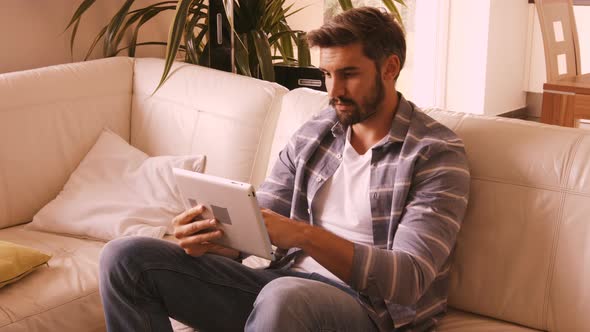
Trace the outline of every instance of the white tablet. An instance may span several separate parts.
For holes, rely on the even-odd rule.
[[[200,204],[207,208],[203,215],[204,219],[215,218],[219,221],[219,228],[223,230],[224,236],[220,239],[212,242],[270,260],[275,260],[274,251],[270,241],[252,185],[219,177],[176,168],[172,169],[186,210]]]

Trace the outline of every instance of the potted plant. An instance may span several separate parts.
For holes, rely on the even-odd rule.
[[[397,3],[402,6],[406,7],[405,0],[378,0],[374,1],[368,0],[355,0],[353,5],[353,0],[337,0],[337,5],[335,1],[328,1],[327,6],[326,4],[325,14],[328,13],[328,16],[334,16],[340,10],[345,11],[353,8],[362,4],[367,5],[375,4],[380,1],[403,27],[403,21],[399,10],[396,4]]]
[[[158,88],[163,84],[169,73],[172,65],[180,51],[184,61],[190,63],[211,66],[210,55],[213,40],[209,35],[210,31],[216,29],[217,25],[213,27],[209,10],[224,0],[191,0],[159,1],[139,9],[131,9],[135,0],[126,0],[115,14],[96,36],[88,51],[84,60],[88,58],[101,40],[103,41],[102,56],[107,57],[115,56],[126,49],[128,55],[134,57],[137,46],[150,45],[159,45],[166,46],[165,64]],[[221,27],[223,36],[233,38],[234,70],[239,74],[275,81],[275,70],[272,63],[278,61],[288,66],[311,68],[310,54],[305,37],[305,32],[293,30],[289,27],[286,18],[303,9],[292,10],[293,4],[284,8],[286,0],[227,0],[223,4],[227,15]],[[171,23],[167,41],[138,42],[138,36],[143,25],[164,11],[174,11],[174,17]],[[72,53],[78,27],[85,12],[94,4],[97,0],[83,0],[74,13],[65,30],[71,29],[70,46]],[[401,23],[401,18],[393,1],[405,5],[403,0],[381,0]],[[353,7],[351,0],[338,0],[343,11]],[[129,43],[123,47],[122,42],[128,33],[131,37]],[[293,51],[297,47],[297,56]]]
[[[177,55],[181,51],[185,62],[206,65],[210,64],[205,55],[209,49],[211,40],[207,35],[210,29],[209,6],[205,0],[185,0],[156,2],[143,8],[131,9],[135,0],[126,0],[110,21],[100,30],[90,47],[84,60],[86,60],[102,39],[103,43],[102,55],[108,58],[126,50],[128,55],[134,57],[137,46],[148,45],[161,45],[166,46],[165,66],[160,84],[164,82]],[[293,63],[300,63],[305,66],[309,65],[309,51],[305,46],[297,47],[299,54],[308,53],[296,57],[294,53],[294,45],[301,44],[303,31],[293,31],[287,23],[286,18],[299,10],[292,10],[292,5],[283,8],[286,0],[232,0],[233,9],[228,17],[233,16],[233,20],[223,21],[224,34],[233,34],[235,41],[235,61],[237,73],[267,80],[274,81],[273,60],[278,58]],[[174,18],[171,22],[168,41],[160,41],[138,42],[138,35],[143,25],[164,11],[174,11]],[[97,0],[83,0],[73,15],[65,30],[71,29],[70,46],[72,51],[77,31],[83,15]],[[124,37],[129,33],[132,37],[127,45],[123,45]]]

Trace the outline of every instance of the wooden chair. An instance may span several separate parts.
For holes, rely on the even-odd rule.
[[[543,38],[547,75],[547,83],[544,84],[543,105],[541,122],[571,127],[581,127],[590,126],[590,74],[584,75],[581,72],[580,54],[578,37],[573,8],[572,0],[535,0]]]

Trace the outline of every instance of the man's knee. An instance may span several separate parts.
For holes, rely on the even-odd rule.
[[[309,317],[309,315],[314,315],[314,309],[322,300],[322,289],[330,286],[317,281],[294,277],[282,277],[274,280],[267,284],[260,292],[255,302],[254,307],[263,312],[271,312],[277,320],[287,321],[299,317]]]
[[[290,277],[283,277],[274,280],[267,284],[260,292],[255,302],[253,311],[248,320],[246,328],[247,331],[316,331],[320,330],[333,331],[374,331],[374,326],[368,316],[356,299],[346,292],[329,284],[314,280]]]
[[[116,274],[121,275],[122,270],[128,270],[142,261],[142,257],[150,256],[149,255],[150,248],[158,245],[160,240],[144,237],[125,237],[110,241],[104,246],[101,252],[99,262],[99,269],[101,277],[105,277],[109,275]]]
[[[271,302],[278,305],[285,303],[293,304],[297,302],[307,301],[309,296],[306,291],[305,283],[310,281],[310,280],[294,277],[281,277],[270,282],[262,289],[257,298],[255,305]]]

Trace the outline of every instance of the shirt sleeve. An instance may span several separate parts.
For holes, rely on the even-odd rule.
[[[257,196],[259,204],[262,208],[266,208],[287,217],[290,216],[294,186],[296,169],[295,154],[295,134],[289,141],[283,150],[281,150],[270,174],[261,185],[257,192]]]
[[[415,165],[412,182],[404,208],[390,249],[382,249],[355,243],[351,287],[363,294],[373,297],[378,297],[402,305],[411,305],[417,302],[428,289],[435,278],[440,274],[452,251],[467,207],[470,177],[465,152],[462,146],[446,146],[430,156],[427,160]]]

